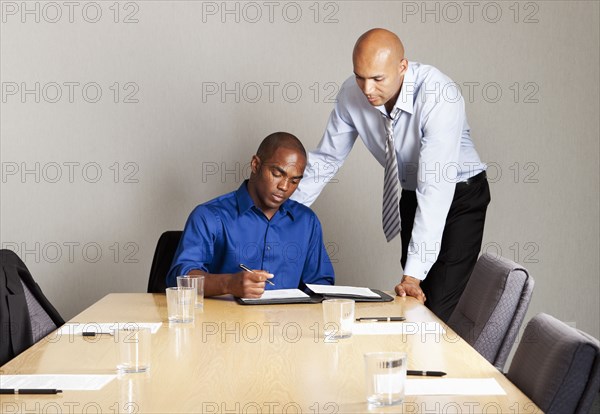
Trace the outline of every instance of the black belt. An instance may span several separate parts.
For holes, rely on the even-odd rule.
[[[469,178],[465,181],[457,183],[460,185],[472,185],[483,181],[487,179],[486,171],[483,171],[478,174]]]

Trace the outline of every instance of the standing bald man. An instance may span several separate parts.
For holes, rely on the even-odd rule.
[[[293,198],[307,205],[312,204],[332,176],[332,171],[339,169],[350,152],[358,136],[384,169],[384,188],[382,208],[382,225],[388,242],[401,233],[403,274],[395,288],[396,294],[412,296],[423,302],[442,320],[447,321],[459,300],[475,264],[481,247],[486,211],[491,197],[485,172],[486,166],[481,162],[471,139],[460,89],[448,77],[432,66],[408,61],[404,56],[404,46],[395,34],[383,29],[372,29],[357,39],[353,52],[354,75],[345,81],[340,90],[323,137],[315,151],[309,153],[308,162],[303,179]]]

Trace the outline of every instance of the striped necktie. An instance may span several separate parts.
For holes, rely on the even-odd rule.
[[[382,114],[385,123],[386,133],[386,143],[385,148],[386,156],[384,174],[383,205],[382,212],[382,222],[385,235],[388,242],[395,238],[399,234],[401,227],[399,209],[399,191],[398,166],[393,135],[393,124],[399,113],[399,109],[395,108],[390,117]]]

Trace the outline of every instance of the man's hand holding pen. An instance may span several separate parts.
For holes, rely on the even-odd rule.
[[[240,272],[214,275],[198,269],[191,270],[188,274],[193,275],[201,275],[205,277],[204,287],[205,291],[205,297],[218,295],[229,294],[242,298],[260,298],[264,292],[266,283],[275,284],[268,279],[272,279],[274,275],[263,270],[253,270],[243,265],[239,265],[243,270]]]
[[[261,297],[265,289],[265,283],[274,284],[268,279],[272,279],[274,275],[263,270],[252,270],[243,265],[239,265],[243,270],[235,275],[231,282],[229,291],[235,296],[243,298],[257,298]]]

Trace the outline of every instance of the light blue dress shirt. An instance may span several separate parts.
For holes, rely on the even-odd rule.
[[[196,269],[215,274],[232,273],[240,272],[239,264],[243,263],[251,269],[261,269],[274,274],[273,281],[275,285],[265,284],[265,290],[274,289],[304,288],[306,283],[334,285],[334,270],[323,243],[321,225],[315,213],[309,208],[292,200],[286,200],[269,221],[264,214],[254,203],[247,190],[247,180],[236,191],[226,194],[196,207],[189,216],[166,281],[167,286],[176,286],[176,276],[188,274],[189,271]]]
[[[397,154],[400,183],[403,189],[415,191],[418,204],[404,274],[423,280],[438,257],[446,219],[453,197],[456,183],[463,181],[485,170],[486,166],[480,160],[470,136],[470,128],[467,122],[464,102],[459,87],[449,78],[434,67],[410,61],[396,105],[401,111],[393,127],[395,149]],[[388,115],[384,106],[373,107],[358,86],[355,77],[351,76],[342,85],[323,137],[316,150],[309,153],[307,167],[299,187],[293,195],[293,199],[310,206],[320,193],[326,184],[337,172],[350,152],[358,136],[381,165],[385,165],[385,127],[382,114]]]

